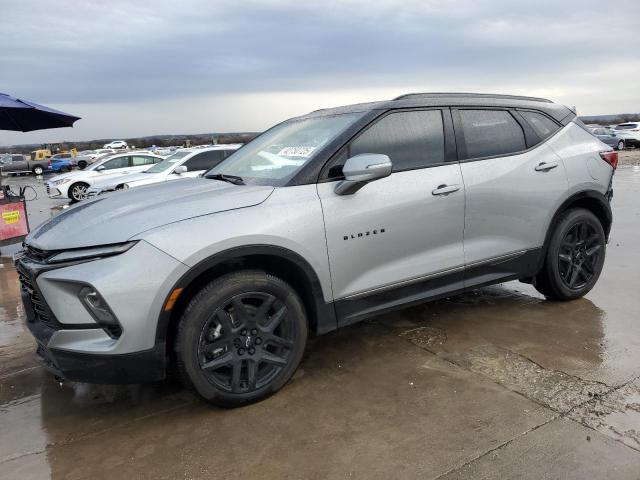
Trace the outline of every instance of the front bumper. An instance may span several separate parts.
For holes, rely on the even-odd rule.
[[[48,183],[46,183],[46,187],[47,195],[51,198],[59,198],[64,196],[66,196],[62,194],[61,190],[56,187],[54,187]]]
[[[16,264],[21,284],[21,293],[26,315],[26,325],[37,342],[37,354],[46,369],[65,379],[90,383],[138,383],[164,379],[166,363],[166,344],[157,337],[157,324],[163,301],[157,299],[168,295],[163,286],[165,282],[174,283],[173,272],[180,277],[184,272],[183,265],[145,242],[140,242],[131,249],[121,255],[89,261],[49,264],[44,260],[31,255],[18,258]],[[80,302],[77,293],[83,284],[93,286],[106,300],[122,326],[122,334],[116,338],[111,337],[91,316]]]

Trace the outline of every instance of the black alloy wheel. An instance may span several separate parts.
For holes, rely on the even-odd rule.
[[[243,393],[253,391],[267,385],[288,363],[294,344],[295,332],[288,317],[288,307],[273,295],[262,292],[250,292],[235,296],[218,309],[205,324],[201,333],[198,349],[198,358],[200,367],[205,373],[208,380],[219,388],[234,393]]]
[[[176,366],[185,384],[211,403],[223,407],[236,407],[256,402],[269,396],[281,388],[291,379],[301,360],[306,344],[308,327],[304,304],[295,290],[280,278],[259,270],[242,270],[223,275],[209,283],[191,298],[180,319],[175,340]]]
[[[558,254],[558,268],[561,278],[567,287],[574,290],[578,290],[587,285],[597,272],[599,256],[603,249],[600,237],[593,226],[586,222],[580,222],[573,225],[566,234],[560,246],[560,250]]]
[[[546,250],[544,263],[541,270],[536,276],[534,282],[535,288],[548,298],[556,300],[572,300],[583,296],[593,288],[599,277],[604,264],[606,249],[606,237],[604,229],[598,217],[591,211],[581,208],[574,208],[563,213],[559,219],[554,224]]]

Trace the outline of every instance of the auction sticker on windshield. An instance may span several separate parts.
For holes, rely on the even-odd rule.
[[[284,157],[301,157],[305,158],[310,156],[315,149],[315,147],[309,147],[299,146],[297,147],[286,147],[279,151],[277,155]]]

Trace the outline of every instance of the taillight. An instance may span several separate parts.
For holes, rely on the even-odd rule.
[[[608,163],[615,169],[617,168],[618,162],[618,152],[616,151],[608,151],[604,152],[600,152],[600,155],[602,159]]]

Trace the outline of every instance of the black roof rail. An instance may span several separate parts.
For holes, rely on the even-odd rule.
[[[410,93],[399,96],[393,99],[393,101],[405,99],[417,98],[456,97],[481,98],[496,98],[518,100],[525,100],[549,103],[553,103],[552,101],[544,98],[524,96],[497,94],[467,93],[446,93],[439,92],[435,93]]]

